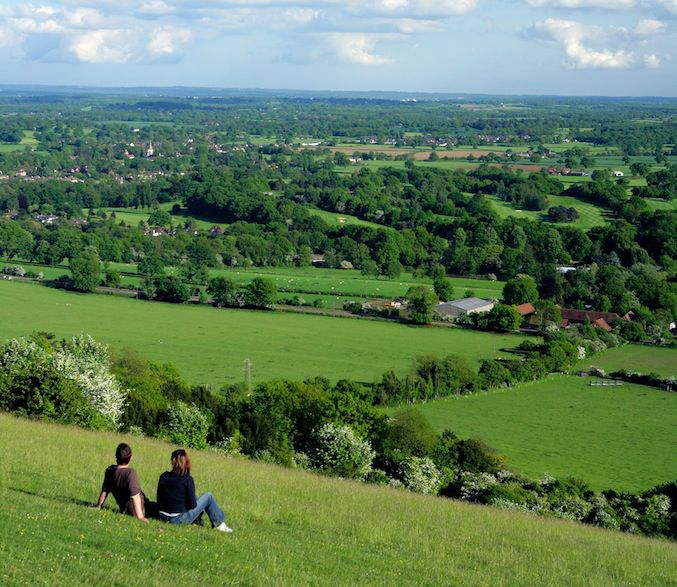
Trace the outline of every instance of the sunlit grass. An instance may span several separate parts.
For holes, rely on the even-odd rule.
[[[0,473],[3,506],[0,510],[0,583],[4,585],[189,585],[476,585],[507,586],[560,585],[564,586],[673,585],[677,551],[674,543],[637,537],[576,524],[417,495],[407,492],[330,479],[278,467],[225,458],[213,453],[192,451],[193,472],[198,492],[212,491],[223,508],[235,533],[226,536],[205,528],[166,525],[159,522],[144,524],[113,512],[112,506],[101,512],[86,506],[97,498],[104,468],[111,463],[115,445],[123,439],[131,444],[143,489],[153,499],[157,477],[166,469],[171,446],[153,440],[87,431],[19,420],[0,414],[0,439],[6,455]]]

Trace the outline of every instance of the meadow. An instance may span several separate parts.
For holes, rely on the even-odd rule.
[[[523,384],[511,389],[499,390],[459,398],[454,397],[433,401],[419,406],[437,431],[451,429],[461,438],[471,437],[481,439],[507,457],[507,467],[533,478],[541,478],[547,473],[559,477],[576,477],[585,481],[595,490],[612,489],[627,491],[642,491],[660,483],[674,480],[677,469],[677,446],[675,442],[674,427],[677,420],[677,394],[637,385],[626,384],[616,387],[590,386],[591,378],[553,375],[544,380]]]
[[[677,546],[672,542],[628,535],[573,523],[423,496],[399,490],[322,477],[298,471],[222,456],[212,452],[191,451],[197,492],[211,490],[224,509],[235,533],[226,536],[206,528],[166,525],[155,521],[145,524],[114,512],[111,503],[102,512],[89,507],[97,498],[104,469],[111,463],[115,446],[122,440],[131,443],[135,453],[133,460],[145,492],[153,499],[156,479],[167,467],[171,446],[152,439],[94,432],[19,419],[0,414],[0,439],[6,454],[0,473],[3,506],[0,510],[0,583],[9,587],[24,585],[165,585],[169,583],[196,585],[379,585],[552,586],[675,585]]]
[[[677,348],[669,348],[635,344],[629,344],[624,346],[610,349],[604,353],[585,362],[584,366],[600,368],[608,372],[620,370],[625,370],[647,374],[654,373],[667,377],[671,376],[677,378]]]
[[[138,226],[139,222],[148,222],[148,219],[153,210],[146,208],[132,208],[134,207],[122,208],[107,207],[101,209],[108,214],[115,213],[116,221],[124,223],[131,226]],[[172,224],[175,226],[184,222],[189,219],[192,220],[196,228],[203,230],[208,230],[214,226],[221,227],[227,227],[228,223],[220,223],[203,216],[194,214],[189,214],[186,210],[182,210],[178,214],[172,215]],[[161,203],[158,208],[169,212],[174,203]]]
[[[23,131],[23,137],[19,143],[14,143],[0,142],[0,153],[10,153],[18,151],[22,151],[28,148],[33,149],[39,143],[35,138],[35,131]]]
[[[341,309],[346,302],[361,301],[365,298],[390,299],[404,296],[410,287],[416,285],[425,285],[432,287],[431,279],[415,277],[409,273],[404,273],[397,279],[392,280],[362,275],[358,270],[346,270],[310,267],[258,267],[245,269],[235,268],[210,269],[209,277],[225,276],[240,284],[247,283],[257,277],[265,277],[274,281],[279,291],[278,299],[283,300],[297,295],[309,303],[316,299],[321,299],[326,307]],[[478,297],[501,299],[504,282],[461,277],[448,279],[453,284],[455,297],[463,297],[468,290]],[[29,263],[14,259],[0,260],[0,270],[6,266],[21,265],[24,269],[38,273],[42,272],[45,279],[55,279],[63,275],[69,275],[70,271],[67,264],[56,266]],[[108,263],[109,267],[120,272],[123,286],[138,288],[141,284],[141,276],[137,274],[137,265],[130,263]],[[176,269],[168,268],[167,273],[177,273]]]
[[[583,201],[573,197],[567,196],[559,196],[549,195],[548,198],[549,203],[547,207],[558,206],[574,207],[579,212],[579,218],[573,222],[561,223],[553,223],[562,226],[570,226],[579,228],[585,230],[605,224],[607,211],[603,208],[592,203]],[[494,208],[500,217],[504,218],[511,216],[522,218],[528,218],[532,220],[543,220],[548,221],[547,211],[542,212],[518,209],[511,203],[502,201],[497,196],[489,195],[485,197],[491,201]]]
[[[501,355],[501,349],[518,345],[525,338],[519,335],[501,335],[456,329],[415,327],[391,322],[273,312],[214,308],[209,306],[187,305],[180,306],[97,294],[79,294],[28,283],[0,281],[0,340],[28,334],[35,330],[52,332],[61,337],[85,332],[116,348],[132,347],[151,360],[174,363],[189,383],[219,386],[226,382],[237,382],[243,379],[243,360],[250,359],[253,363],[253,383],[280,377],[298,379],[323,375],[333,381],[344,378],[370,383],[390,368],[401,374],[409,370],[416,355],[457,353],[465,356],[475,365],[481,359]]]

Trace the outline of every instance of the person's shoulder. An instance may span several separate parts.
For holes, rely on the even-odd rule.
[[[117,469],[117,465],[115,464],[113,464],[106,468],[105,473],[107,475],[112,473]]]

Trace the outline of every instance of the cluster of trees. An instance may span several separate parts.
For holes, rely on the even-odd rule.
[[[575,207],[557,206],[553,206],[548,209],[547,213],[550,220],[554,222],[572,222],[578,219],[579,215],[578,211]]]
[[[374,398],[360,385],[343,379],[334,385],[321,377],[301,382],[277,380],[257,385],[251,393],[244,385],[229,385],[215,393],[203,387],[189,387],[171,365],[153,363],[126,349],[110,358],[106,349],[88,337],[58,342],[51,335],[35,334],[29,339],[10,340],[3,347],[0,377],[0,408],[25,415],[91,427],[120,427],[132,433],[160,436],[178,444],[200,448],[211,447],[227,454],[243,454],[258,460],[313,470],[319,473],[404,488],[421,493],[444,496],[589,523],[608,528],[677,538],[677,484],[667,484],[637,495],[608,491],[597,495],[577,480],[547,478],[537,482],[509,472],[502,457],[479,440],[461,439],[448,429],[439,435],[419,411],[409,406],[388,417],[373,406]],[[474,372],[456,367],[457,359],[424,359],[418,361],[415,374],[426,387],[453,385],[456,390],[471,388]]]
[[[615,335],[588,325],[573,328],[565,334],[557,332],[545,332],[543,343],[524,341],[518,349],[519,358],[484,359],[476,371],[463,356],[451,355],[441,358],[430,356],[417,357],[413,370],[401,377],[391,371],[384,373],[380,380],[372,385],[370,399],[374,405],[396,405],[433,399],[453,395],[465,395],[488,389],[510,387],[522,382],[538,380],[549,373],[565,371],[572,368],[579,359],[594,355],[620,344],[620,339]]]

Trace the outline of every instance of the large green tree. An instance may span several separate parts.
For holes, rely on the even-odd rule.
[[[268,278],[258,277],[245,286],[244,295],[245,304],[249,306],[266,307],[274,303],[277,296],[277,287],[274,281]]]
[[[517,305],[525,303],[535,303],[538,299],[538,289],[535,281],[531,276],[525,275],[520,275],[508,280],[505,285],[503,291],[503,301],[507,304],[513,304]]]
[[[434,306],[437,302],[437,297],[430,289],[424,286],[412,286],[407,292],[406,296],[408,301],[408,308],[409,318],[414,322],[418,324],[426,324],[432,321],[432,311]]]
[[[85,251],[70,260],[70,267],[72,278],[72,285],[73,289],[83,292],[93,292],[100,283],[101,267],[100,261],[98,255],[92,251]]]

